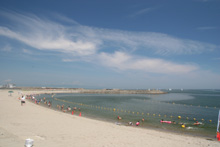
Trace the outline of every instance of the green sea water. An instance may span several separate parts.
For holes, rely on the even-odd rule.
[[[81,111],[82,116],[100,120],[107,121],[114,123],[118,125],[127,125],[127,123],[131,121],[134,125],[138,121],[140,121],[140,126],[137,127],[146,128],[153,128],[160,129],[166,131],[172,131],[180,133],[203,136],[213,138],[215,137],[216,133],[218,114],[220,107],[220,90],[173,90],[168,92],[167,94],[154,95],[146,94],[86,94],[64,93],[52,95],[41,95],[35,98],[39,99],[43,99],[44,96],[47,101],[52,101],[52,108],[58,110],[57,105],[61,105],[64,104],[64,109],[67,109],[68,106],[72,108],[77,107],[77,111],[74,111],[74,115],[78,115]],[[175,125],[173,122],[172,124],[160,123],[161,119],[168,121],[175,121]],[[196,121],[200,122],[200,125],[193,125]],[[182,129],[181,124],[184,123],[186,127]],[[122,117],[122,120],[118,120],[117,117],[118,116]],[[72,110],[66,113],[71,114]],[[144,117],[144,123],[142,120]]]

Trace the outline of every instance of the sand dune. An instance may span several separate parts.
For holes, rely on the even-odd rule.
[[[87,147],[127,147],[129,146],[134,147],[138,146],[147,147],[155,147],[159,146],[168,147],[205,147],[209,146],[216,147],[220,147],[220,142],[216,141],[210,141],[205,138],[189,136],[167,132],[161,132],[157,130],[145,129],[141,129],[136,127],[120,126],[113,123],[109,123],[77,116],[63,113],[39,106],[27,101],[25,105],[21,106],[18,93],[18,91],[14,91],[13,95],[9,97],[8,90],[0,90],[0,147],[4,147],[8,146],[19,147],[24,146],[25,139],[29,138],[34,139],[34,147],[59,147],[68,146],[72,147],[76,146]],[[41,92],[39,91],[23,91],[24,94]]]

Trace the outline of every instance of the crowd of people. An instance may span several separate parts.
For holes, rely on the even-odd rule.
[[[178,124],[174,121],[168,121],[161,119],[160,122],[161,123],[174,124]],[[135,124],[137,126],[139,126],[142,121],[143,124],[145,120],[146,119],[142,118],[140,123],[139,119]],[[185,123],[180,122],[178,123],[182,128],[186,128],[186,127]],[[194,123],[192,124],[194,125],[202,125],[202,123],[197,121]],[[126,124],[129,126],[133,126],[134,125],[133,122],[131,122],[131,121]],[[122,120],[122,117],[121,116],[117,116],[118,121],[119,120]]]
[[[49,107],[50,109],[52,106],[52,101],[48,100],[46,100],[45,96],[43,99],[39,99],[35,98],[35,95],[22,95],[20,99],[20,97],[18,98],[21,102],[21,106],[23,106],[26,102],[25,103],[26,99],[27,99],[31,100],[33,103],[34,101],[34,103],[39,105],[43,103],[44,105]],[[63,112],[72,112],[72,115],[75,111],[79,111],[79,113],[81,109],[76,107],[75,106],[71,108],[70,106],[65,107],[65,105],[63,104],[61,105],[57,104],[57,109],[62,111]],[[174,121],[164,121],[162,118],[160,121],[161,123],[176,124],[176,122]],[[201,125],[202,123],[197,121],[192,125]],[[127,126],[132,126],[134,125],[133,122],[128,122]],[[183,123],[177,123],[180,124],[182,128],[184,128],[187,126]],[[137,126],[141,125],[139,120],[134,124]],[[120,116],[117,117],[118,120],[122,120],[122,117]],[[141,122],[144,123],[145,119],[143,118],[142,117]]]
[[[52,102],[51,100],[47,100],[46,97],[42,98],[35,98],[36,95],[22,95],[20,99],[20,97],[18,98],[21,102],[21,105],[22,107],[25,103],[26,98],[27,99],[33,102],[38,105],[41,105],[46,106],[50,108],[52,108]],[[71,112],[73,114],[74,112],[79,111],[80,113],[81,109],[76,107],[75,106],[71,108],[70,106],[66,106],[66,108],[64,104],[61,105],[57,104],[57,109],[63,112]]]

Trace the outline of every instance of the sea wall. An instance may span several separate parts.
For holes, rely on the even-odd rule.
[[[128,90],[112,89],[91,89],[93,90],[87,89],[82,89],[78,91],[80,92],[78,93],[97,93],[112,94],[165,94],[165,92],[158,90]]]
[[[159,90],[130,90],[114,89],[91,89],[75,88],[43,88],[27,87],[23,87],[19,89],[21,90],[28,91],[36,91],[34,90],[41,91],[47,93],[50,91],[50,93],[89,93],[94,94],[92,93],[109,94],[165,94],[168,92],[164,92]]]

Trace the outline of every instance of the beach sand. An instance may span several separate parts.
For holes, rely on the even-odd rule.
[[[14,90],[13,96],[9,96],[8,90],[0,90],[0,147],[20,147],[24,146],[26,138],[34,139],[34,147],[62,147],[67,146],[72,147],[76,146],[87,147],[134,147],[138,146],[147,147],[155,147],[159,146],[168,147],[209,147],[207,146],[216,147],[220,147],[220,142],[213,140],[207,140],[206,138],[189,136],[185,135],[149,129],[141,129],[137,127],[122,126],[110,123],[91,119],[74,115],[66,114],[62,112],[51,110],[51,109],[39,106],[26,100],[26,104],[22,107],[19,99],[18,91]],[[40,93],[43,91],[23,91],[24,94]]]

